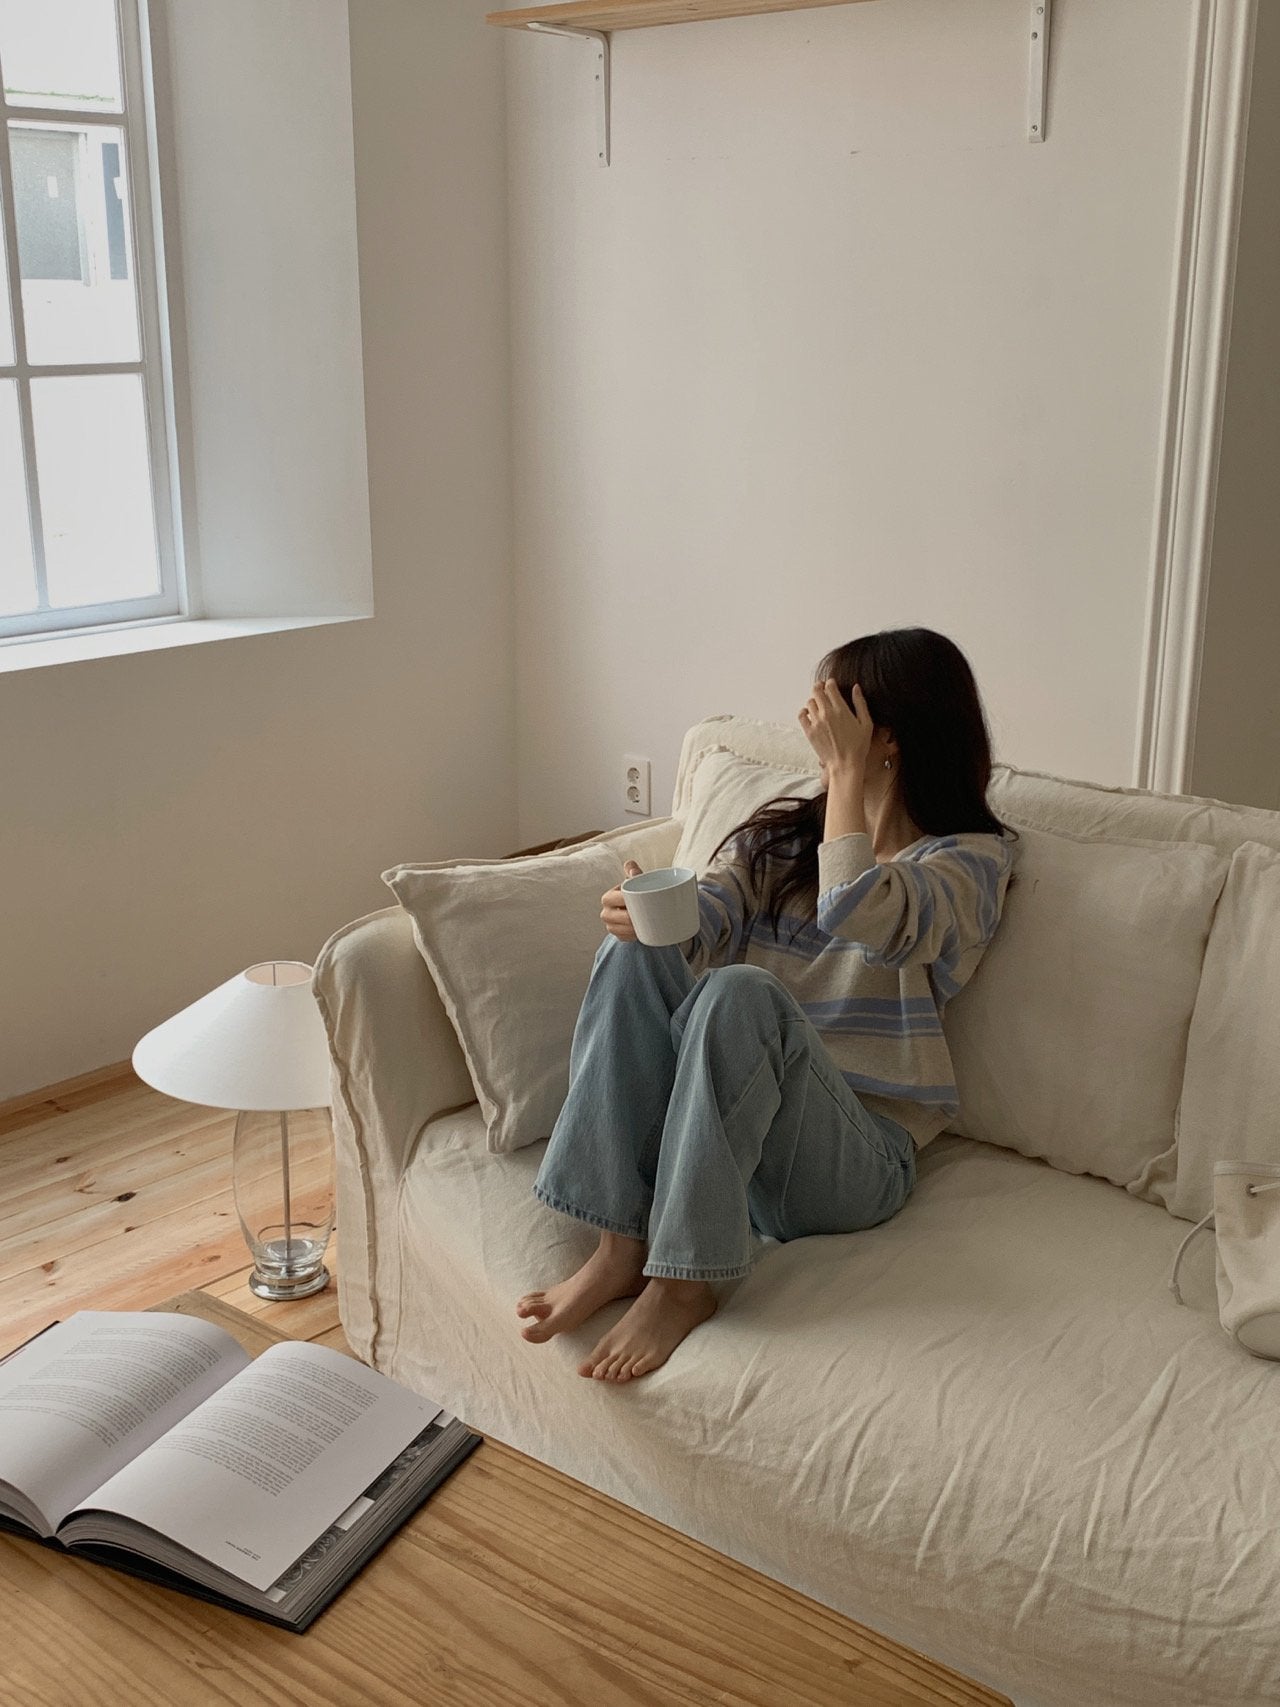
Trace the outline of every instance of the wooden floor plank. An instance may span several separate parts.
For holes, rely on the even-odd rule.
[[[45,1109],[63,1110],[85,1100],[98,1100],[115,1096],[123,1083],[140,1084],[130,1062],[122,1061],[0,1102],[0,1123],[24,1113],[32,1113],[41,1118]]]
[[[36,1266],[0,1281],[0,1355],[40,1328],[78,1308],[125,1309],[231,1273],[244,1266],[245,1246],[229,1192],[185,1210],[176,1210],[156,1221],[133,1224],[105,1242],[80,1249],[67,1256],[52,1256]]]
[[[385,1707],[574,1707],[665,1707],[704,1707],[688,1694],[663,1694],[638,1665],[621,1665],[563,1630],[550,1639],[535,1612],[511,1601],[475,1576],[413,1546],[383,1549],[303,1637],[150,1584],[143,1596],[129,1577],[0,1535],[0,1575],[6,1595],[6,1642],[0,1665],[6,1707],[243,1707],[249,1700],[264,1707],[352,1707],[363,1702]],[[138,1651],[146,1653],[145,1671],[137,1668]]]
[[[232,1164],[229,1155],[217,1154],[194,1166],[185,1166],[176,1173],[139,1177],[133,1188],[105,1198],[78,1193],[64,1213],[49,1219],[49,1204],[30,1192],[21,1211],[0,1223],[0,1281],[38,1264],[42,1256],[65,1258],[175,1211],[182,1212],[213,1199],[235,1201],[227,1186]],[[293,1201],[300,1206],[311,1190],[324,1184],[327,1170],[315,1161],[292,1166]],[[246,1168],[243,1183],[279,1178],[279,1167],[271,1156],[261,1155],[254,1167]]]
[[[47,1188],[94,1175],[100,1167],[122,1168],[136,1159],[153,1164],[155,1171],[171,1171],[163,1160],[163,1150],[183,1155],[193,1146],[211,1155],[217,1148],[230,1158],[235,1117],[231,1111],[176,1104],[139,1088],[132,1097],[110,1106],[107,1121],[93,1108],[51,1117],[52,1125],[33,1127],[25,1124],[0,1137],[4,1150],[5,1181],[11,1195]]]

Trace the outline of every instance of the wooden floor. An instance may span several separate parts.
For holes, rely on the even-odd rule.
[[[104,1079],[0,1107],[0,1356],[51,1322],[81,1308],[135,1309],[190,1288],[207,1291],[295,1336],[346,1348],[338,1321],[336,1282],[310,1299],[274,1305],[255,1297],[246,1284],[251,1268],[232,1197],[230,1160],[235,1113],[183,1104],[154,1092],[123,1066]],[[325,1262],[336,1275],[337,1233]]]
[[[303,1639],[157,1590],[139,1599],[131,1579],[0,1536],[0,1602],[21,1621],[0,1645],[0,1699],[8,1707],[237,1707],[242,1701],[310,1701],[316,1707],[779,1707],[1011,1707],[1007,1700],[489,1438],[317,1625],[325,1640]],[[308,1300],[272,1305],[254,1297],[231,1189],[232,1114],[177,1103],[143,1086],[127,1068],[0,1108],[0,1355],[77,1308],[144,1308],[188,1289],[213,1294],[294,1337],[347,1349],[338,1320],[336,1283]],[[340,1227],[327,1259],[334,1273]]]

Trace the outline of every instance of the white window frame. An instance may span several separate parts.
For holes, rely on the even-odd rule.
[[[0,197],[15,363],[0,366],[0,380],[17,380],[20,429],[24,451],[32,547],[40,607],[36,612],[0,616],[0,644],[12,639],[181,618],[189,613],[183,568],[172,352],[169,334],[159,193],[159,142],[146,0],[115,0],[122,78],[123,114],[85,108],[10,106],[5,99],[0,66]],[[11,121],[105,126],[123,130],[129,218],[139,322],[139,359],[131,362],[33,365],[27,359],[9,136]],[[161,590],[150,596],[69,607],[49,608],[31,400],[32,378],[139,373],[142,379]]]

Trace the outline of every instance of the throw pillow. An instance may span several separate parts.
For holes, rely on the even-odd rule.
[[[1280,853],[1253,841],[1236,849],[1209,939],[1189,1033],[1180,1118],[1176,1185],[1170,1207],[1175,1215],[1196,1222],[1213,1210],[1214,1163],[1221,1158],[1280,1164],[1280,1059],[1276,1047],[1276,1016],[1280,1011]]]
[[[620,881],[628,858],[647,870],[672,864],[680,822],[670,818],[648,820],[608,832],[564,850],[506,860],[458,860],[394,867],[381,875],[412,919],[416,943],[430,971],[463,1050],[486,1124],[489,1151],[509,1152],[549,1136],[568,1089],[570,1044],[595,954],[604,935],[599,898]]]
[[[816,757],[811,771],[795,770],[748,758],[726,747],[711,747],[693,755],[683,782],[685,804],[681,837],[673,864],[687,866],[704,875],[710,864],[713,851],[725,835],[745,821],[762,805],[779,795],[815,796],[822,790]]]
[[[1093,838],[1021,828],[1015,867],[999,927],[971,981],[945,1009],[944,1028],[955,1068],[961,1113],[947,1130],[1044,1159],[1062,1171],[1096,1175],[1159,1203],[1157,1158],[1171,1183],[1176,1115],[1182,1084],[1188,1031],[1214,910],[1228,871],[1229,856],[1203,844]]]

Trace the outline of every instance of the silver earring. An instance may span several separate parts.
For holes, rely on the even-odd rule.
[[[886,758],[884,762],[884,768],[891,770],[892,768],[892,762],[890,758]]]

